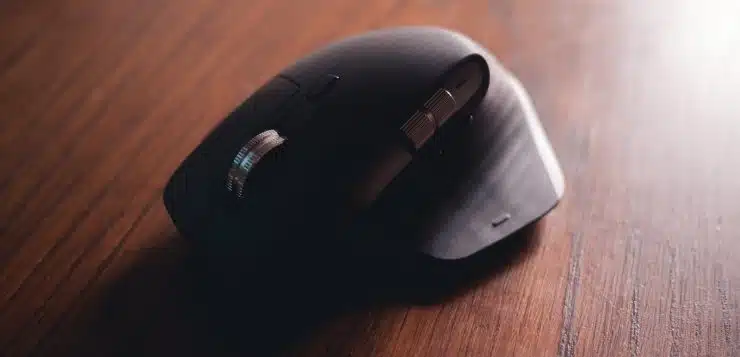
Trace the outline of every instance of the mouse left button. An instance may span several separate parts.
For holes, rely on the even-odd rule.
[[[216,147],[235,151],[243,145],[243,140],[267,129],[276,126],[280,117],[279,113],[282,109],[299,91],[299,87],[293,82],[280,77],[276,77],[263,85],[229,114],[209,135],[200,146]]]

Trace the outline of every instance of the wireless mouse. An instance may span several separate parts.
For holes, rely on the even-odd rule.
[[[200,244],[219,247],[226,255],[244,251],[275,251],[326,242],[367,212],[380,209],[393,211],[397,222],[403,222],[424,210],[428,218],[424,230],[398,245],[441,260],[462,260],[537,220],[554,208],[563,195],[565,179],[531,102],[521,85],[486,49],[461,33],[442,28],[417,26],[380,29],[349,37],[308,54],[267,81],[214,128],[175,171],[164,189],[164,203],[173,222],[182,235]]]

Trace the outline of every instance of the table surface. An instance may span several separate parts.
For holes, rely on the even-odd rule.
[[[740,100],[740,3],[730,0],[612,0],[494,0],[490,1],[396,0],[350,1],[64,0],[0,1],[0,348],[1,355],[212,355],[255,351],[262,340],[272,344],[263,351],[318,356],[740,356],[740,259],[732,256],[740,253]],[[391,304],[343,313],[292,339],[283,336],[297,320],[283,315],[276,329],[265,332],[245,321],[242,341],[204,337],[215,328],[197,317],[196,308],[174,303],[188,298],[174,287],[189,279],[174,273],[184,249],[161,202],[161,190],[172,171],[215,124],[272,75],[312,49],[345,36],[388,25],[434,24],[462,31],[492,50],[529,90],[566,175],[567,186],[564,201],[539,225],[536,242],[523,259],[487,275],[483,281],[444,302],[426,305]],[[299,306],[303,292],[296,291],[292,301]]]

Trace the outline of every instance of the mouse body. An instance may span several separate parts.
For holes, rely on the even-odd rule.
[[[460,259],[471,255],[535,221],[553,209],[564,193],[563,174],[527,95],[517,80],[485,49],[461,33],[435,27],[398,27],[367,32],[330,44],[298,60],[265,83],[213,129],[175,171],[164,189],[164,203],[175,225],[184,236],[207,245],[217,245],[229,253],[245,249],[282,250],[296,242],[310,245],[338,232],[368,210],[384,207],[401,223],[424,208],[432,219],[406,246],[438,259]]]

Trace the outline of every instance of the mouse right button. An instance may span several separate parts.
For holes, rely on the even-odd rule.
[[[317,78],[315,83],[309,87],[306,96],[309,100],[315,100],[320,98],[329,93],[333,89],[340,77],[335,74],[327,74],[321,76]]]

